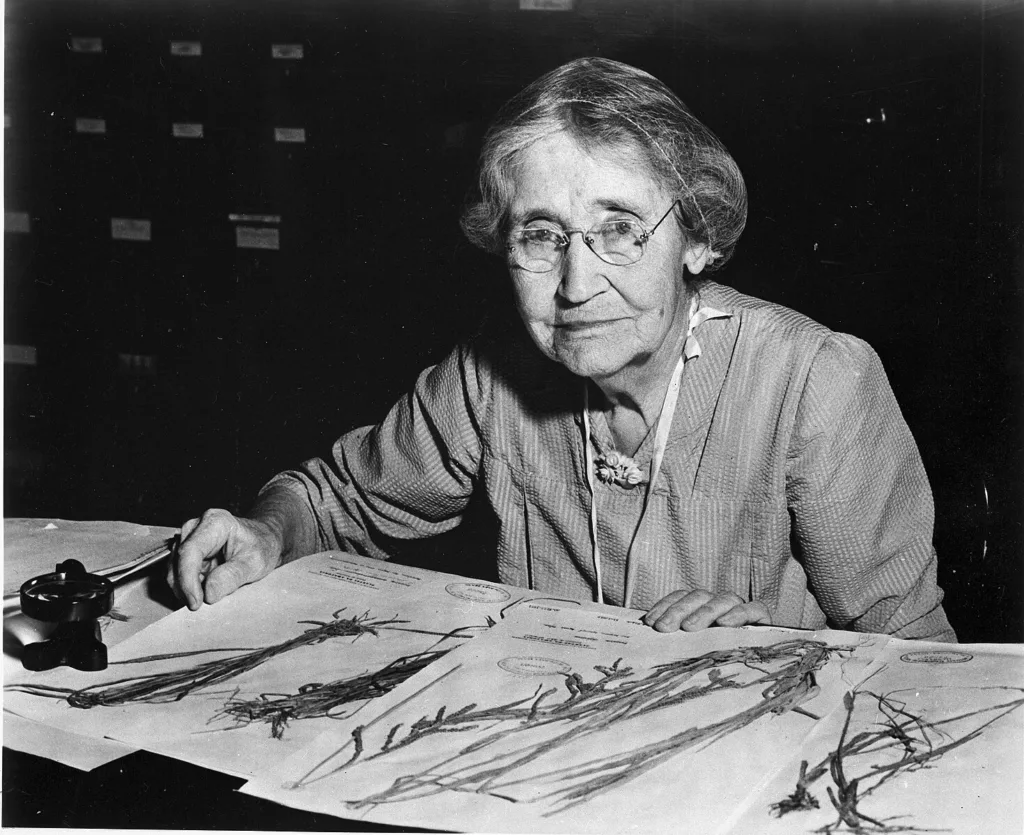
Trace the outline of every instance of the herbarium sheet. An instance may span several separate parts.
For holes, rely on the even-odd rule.
[[[767,628],[713,629],[698,633],[659,634],[640,623],[636,613],[613,609],[570,609],[537,601],[522,603],[509,617],[349,719],[338,723],[271,775],[249,783],[243,791],[299,808],[385,823],[492,832],[626,832],[631,831],[716,832],[757,787],[797,754],[812,731],[870,673],[888,638],[840,632],[804,632]]]
[[[263,772],[369,701],[380,697],[447,653],[499,621],[522,601],[539,595],[520,589],[330,551],[292,562],[216,604],[191,612],[182,608],[109,650],[110,664],[106,671],[85,673],[67,668],[20,675],[5,682],[5,708],[50,726],[97,738],[104,737],[247,778]]]

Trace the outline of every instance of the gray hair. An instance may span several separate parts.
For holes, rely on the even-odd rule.
[[[586,150],[603,149],[638,152],[652,175],[681,200],[689,239],[709,246],[707,269],[719,268],[730,258],[746,223],[747,190],[737,164],[719,140],[665,84],[642,70],[604,58],[581,58],[561,66],[536,80],[506,103],[487,131],[479,161],[477,187],[463,211],[461,225],[469,240],[486,251],[503,253],[513,187],[512,181],[521,153],[541,138],[564,130]]]

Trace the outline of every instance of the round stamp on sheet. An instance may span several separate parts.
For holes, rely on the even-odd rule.
[[[571,670],[570,665],[556,659],[534,656],[515,656],[502,659],[498,662],[498,666],[507,672],[521,676],[542,676],[556,674],[568,674]]]
[[[900,656],[902,661],[912,663],[947,664],[956,663],[964,663],[973,660],[973,654],[961,651],[947,650],[920,650],[906,653]]]
[[[451,595],[468,601],[498,603],[508,601],[511,597],[511,593],[504,589],[484,583],[462,582],[454,582],[446,585],[446,591]]]

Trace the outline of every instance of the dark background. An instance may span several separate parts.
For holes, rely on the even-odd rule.
[[[270,474],[319,453],[345,429],[377,420],[421,370],[508,301],[503,265],[464,242],[456,225],[484,128],[499,104],[535,77],[576,56],[603,55],[640,66],[668,82],[729,147],[747,177],[752,211],[737,257],[718,279],[869,340],[881,355],[931,477],[937,505],[936,541],[948,613],[963,641],[1024,641],[1022,547],[1022,412],[1021,125],[1023,4],[1016,2],[577,0],[569,12],[520,11],[517,0],[289,0],[285,2],[7,0],[5,14],[5,211],[28,212],[31,231],[5,233],[5,344],[35,346],[36,364],[5,363],[4,515],[126,520],[175,526],[209,505],[240,511]],[[475,524],[433,546],[440,567],[469,574],[487,572],[486,538]],[[231,213],[279,214],[280,250],[237,249]],[[111,217],[150,219],[151,242],[111,240]],[[172,122],[203,122],[203,139],[173,139]],[[274,143],[274,126],[305,128],[305,144]],[[303,44],[302,60],[273,60],[271,44]],[[201,41],[202,57],[171,56],[171,40]],[[78,117],[105,118],[105,135],[76,134]],[[73,52],[72,37],[102,37],[102,53]]]

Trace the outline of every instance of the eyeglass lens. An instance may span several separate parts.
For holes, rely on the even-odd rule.
[[[599,258],[607,263],[620,266],[635,263],[642,257],[647,236],[642,226],[630,220],[618,220],[599,224],[582,234],[584,242]],[[548,272],[557,265],[570,244],[570,235],[554,227],[528,227],[515,235],[509,248],[515,262],[520,267],[532,272]]]

